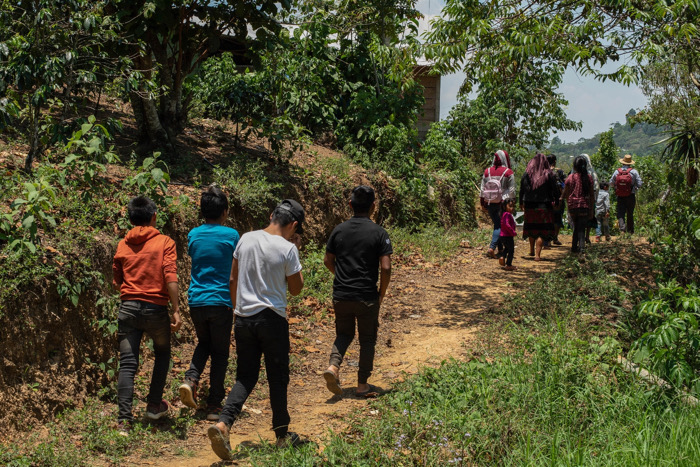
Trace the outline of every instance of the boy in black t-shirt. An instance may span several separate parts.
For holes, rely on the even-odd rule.
[[[373,222],[370,217],[375,208],[375,194],[372,188],[364,185],[354,188],[350,202],[355,216],[336,227],[329,238],[323,263],[335,276],[333,287],[333,300],[336,319],[336,338],[331,351],[329,367],[323,374],[328,389],[336,395],[342,395],[339,379],[339,369],[347,349],[354,338],[356,321],[359,336],[360,352],[357,389],[355,395],[363,397],[373,397],[378,395],[378,388],[366,382],[373,371],[373,363],[379,323],[379,309],[385,295],[391,276],[391,256],[393,252],[389,236],[383,228]],[[381,282],[377,290],[377,279]]]

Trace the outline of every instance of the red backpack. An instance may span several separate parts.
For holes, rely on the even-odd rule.
[[[618,174],[615,181],[615,192],[618,197],[626,197],[631,195],[634,184],[634,180],[631,174],[631,169],[619,168],[618,170]]]

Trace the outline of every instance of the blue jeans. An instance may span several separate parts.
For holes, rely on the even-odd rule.
[[[209,358],[211,355],[210,387],[207,402],[209,406],[219,406],[225,396],[224,383],[228,364],[233,318],[232,308],[225,306],[190,307],[190,313],[195,329],[198,341],[197,345],[194,351],[190,367],[184,376],[192,381],[198,382]]]
[[[489,249],[495,250],[497,246],[499,251],[503,249],[503,246],[500,240],[501,222],[501,203],[488,204],[487,209],[488,213],[493,223],[494,227],[492,238]]]
[[[287,390],[289,382],[289,353],[290,349],[289,328],[287,320],[268,308],[250,317],[236,316],[234,328],[237,356],[237,367],[236,382],[230,392],[220,416],[219,421],[230,427],[240,414],[245,402],[257,383],[261,366],[261,357],[264,356],[271,403],[273,430],[278,438],[287,435],[290,418],[287,406]]]
[[[133,422],[132,408],[134,385],[134,377],[138,369],[140,345],[144,332],[152,338],[155,359],[149,392],[147,399],[148,403],[160,404],[163,394],[170,363],[171,350],[170,331],[170,320],[166,306],[158,305],[141,301],[122,301],[119,309],[118,320],[118,334],[120,366],[118,381],[118,401],[119,411],[118,420]]]
[[[610,237],[609,221],[609,217],[606,217],[604,213],[596,215],[597,223],[596,232],[596,236],[601,237],[599,236],[605,235],[606,239]]]

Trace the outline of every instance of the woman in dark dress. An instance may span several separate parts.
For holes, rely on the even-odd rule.
[[[556,178],[551,171],[546,157],[539,152],[534,158],[529,161],[526,171],[521,180],[520,191],[520,206],[524,213],[523,239],[529,239],[530,245],[530,256],[534,256],[535,261],[540,261],[542,246],[545,241],[552,241],[555,237],[555,226],[553,220],[553,210],[559,199],[560,191]]]
[[[567,201],[574,226],[571,252],[575,253],[583,253],[585,248],[586,228],[588,222],[595,212],[595,189],[594,180],[588,171],[586,158],[582,156],[578,156],[574,161],[573,167],[574,169],[573,173],[566,179],[564,191],[560,198]]]

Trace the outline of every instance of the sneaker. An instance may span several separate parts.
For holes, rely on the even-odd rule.
[[[198,384],[194,381],[186,377],[184,381],[179,387],[179,393],[180,399],[185,406],[195,409],[197,408],[197,402],[196,398],[197,388]]]
[[[487,257],[492,258],[496,258],[494,249],[490,248],[487,251]]]
[[[297,433],[291,432],[287,432],[287,434],[281,437],[277,437],[276,446],[278,448],[297,447],[307,443],[303,440],[302,440]]]
[[[504,257],[500,257],[499,259],[499,263],[501,266],[505,266],[506,261]]]
[[[222,410],[222,407],[219,405],[209,405],[206,410],[207,414],[206,419],[210,421],[218,421]]]
[[[601,241],[601,236],[595,236],[595,241],[596,243],[600,243]]]
[[[157,420],[164,416],[168,414],[169,410],[169,405],[166,400],[162,400],[159,404],[153,403],[148,403],[146,413],[146,418],[153,420]]]
[[[118,434],[122,436],[129,436],[130,433],[132,429],[132,425],[129,421],[125,420],[123,420],[118,422],[117,429]]]
[[[552,243],[555,245],[560,246],[563,244],[557,239],[555,239]]]
[[[229,438],[229,433],[228,429],[224,430],[220,429],[217,425],[210,425],[207,431],[207,434],[210,440],[211,446],[216,455],[223,460],[233,460],[233,452],[232,454]]]

